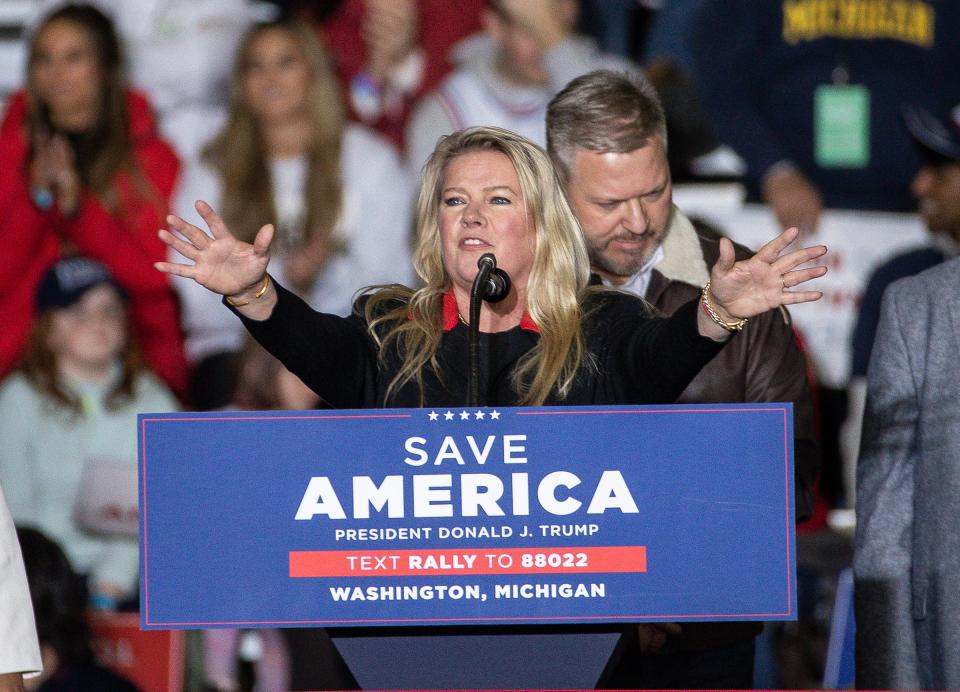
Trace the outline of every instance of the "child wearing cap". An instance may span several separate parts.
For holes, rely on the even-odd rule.
[[[36,318],[22,367],[0,386],[0,475],[15,522],[42,530],[61,545],[76,570],[87,575],[94,604],[107,608],[136,594],[139,562],[137,537],[136,413],[174,410],[177,404],[171,393],[149,372],[141,368],[131,337],[126,295],[103,264],[76,256],[56,263],[44,274],[36,294]]]

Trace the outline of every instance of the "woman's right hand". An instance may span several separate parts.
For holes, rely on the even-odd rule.
[[[196,208],[210,230],[212,237],[199,228],[174,215],[167,216],[168,226],[176,233],[161,229],[158,234],[161,240],[194,264],[159,262],[153,265],[162,272],[192,279],[209,290],[228,297],[236,304],[247,302],[263,287],[270,255],[269,250],[275,229],[269,224],[262,227],[256,234],[253,245],[236,239],[215,211],[205,202],[197,201]]]
[[[45,193],[49,201],[43,202],[43,198],[35,197],[35,202],[45,211],[50,202],[55,201],[61,213],[67,216],[75,214],[79,206],[80,194],[80,179],[72,149],[64,136],[60,134],[51,135],[42,133],[35,138],[33,156],[30,168],[31,189],[35,195]]]

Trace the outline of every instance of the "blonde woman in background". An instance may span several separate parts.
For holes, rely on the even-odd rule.
[[[203,164],[186,172],[177,205],[185,219],[200,222],[192,205],[197,198],[209,200],[223,211],[224,219],[242,240],[251,243],[262,221],[269,220],[277,229],[274,245],[276,275],[316,309],[341,315],[349,314],[354,293],[365,285],[410,281],[408,234],[413,187],[392,146],[364,127],[346,123],[339,88],[326,53],[311,29],[297,22],[283,21],[257,25],[242,40],[233,74],[230,113],[222,132],[203,150]],[[241,324],[217,305],[218,298],[191,282],[178,281],[177,286],[183,299],[188,356],[194,366],[215,368],[216,354],[239,352],[245,335]]]

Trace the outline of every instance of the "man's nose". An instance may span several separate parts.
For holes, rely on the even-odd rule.
[[[58,60],[54,59],[49,62],[47,72],[50,79],[54,81],[58,81],[62,80],[67,70],[67,63],[63,60]]]
[[[625,208],[622,223],[625,229],[636,234],[643,234],[648,230],[649,224],[649,217],[645,206],[641,199],[635,198],[628,201]]]
[[[931,166],[923,166],[916,174],[911,182],[911,192],[915,198],[920,198],[924,196],[929,192],[934,176],[934,172]]]

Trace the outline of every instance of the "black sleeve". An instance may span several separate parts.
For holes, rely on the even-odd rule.
[[[326,402],[336,408],[360,408],[376,405],[377,359],[376,344],[369,335],[364,321],[355,315],[345,318],[315,311],[298,297],[274,282],[277,293],[277,303],[269,318],[259,321],[248,319],[225,303],[239,317],[250,334],[264,347]]]
[[[602,331],[601,338],[606,344],[606,353],[599,364],[601,375],[614,378],[613,387],[619,401],[609,403],[635,403],[642,404],[673,403],[699,371],[723,348],[724,344],[700,335],[697,324],[698,297],[678,308],[670,317],[652,318],[638,301],[626,296],[618,296],[610,300],[593,327]]]

